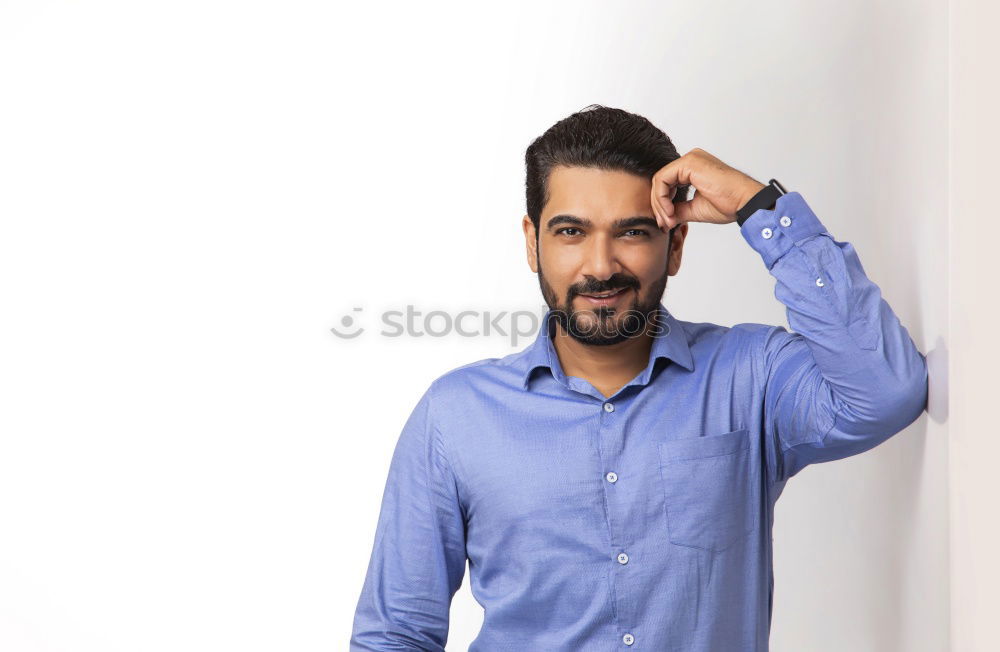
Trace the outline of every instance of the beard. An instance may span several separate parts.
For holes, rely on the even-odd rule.
[[[605,346],[615,344],[643,334],[648,323],[654,320],[668,280],[668,269],[664,269],[663,275],[647,288],[645,294],[638,280],[634,276],[616,273],[605,281],[592,281],[568,288],[564,303],[560,305],[559,299],[544,275],[539,260],[538,277],[542,294],[551,312],[550,318],[560,324],[563,330],[580,343],[593,346]],[[577,295],[610,291],[620,288],[635,290],[631,304],[625,307],[599,306],[593,309],[574,309],[573,300]]]

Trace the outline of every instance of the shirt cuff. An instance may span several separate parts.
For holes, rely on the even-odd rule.
[[[762,257],[768,269],[783,255],[796,244],[815,235],[826,233],[826,229],[799,193],[794,191],[781,195],[776,201],[774,209],[759,209],[746,219],[740,228],[744,238]]]

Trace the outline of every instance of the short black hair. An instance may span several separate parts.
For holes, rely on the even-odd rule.
[[[534,224],[537,238],[542,210],[549,198],[548,182],[552,169],[557,166],[588,167],[627,172],[650,179],[659,169],[681,156],[670,138],[646,118],[621,109],[592,104],[554,124],[530,144],[525,155],[527,213]],[[687,198],[688,186],[679,186],[675,198]]]

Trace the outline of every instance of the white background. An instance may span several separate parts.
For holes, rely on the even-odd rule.
[[[699,146],[765,183],[772,176],[804,196],[834,236],[854,244],[867,271],[943,378],[948,319],[948,5],[945,1],[808,3],[593,2],[417,3],[210,2],[5,2],[0,14],[0,419],[0,651],[346,650],[393,446],[407,416],[431,380],[457,365],[522,349],[505,337],[380,337],[377,316],[382,310],[538,310],[543,300],[523,254],[524,148],[552,123],[594,102],[641,113],[667,132],[682,153]],[[947,403],[934,388],[932,413],[867,455],[807,469],[789,483],[777,509],[775,609],[771,641],[775,651],[938,651],[949,646],[949,599]],[[677,317],[690,321],[787,323],[766,268],[734,226],[691,225],[682,271],[670,283],[663,301]],[[453,605],[449,650],[465,650],[483,620],[466,579]],[[350,313],[367,329],[355,340],[338,339],[329,331]]]

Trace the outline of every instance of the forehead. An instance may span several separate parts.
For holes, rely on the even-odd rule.
[[[652,214],[650,202],[651,180],[628,172],[587,167],[575,167],[559,166],[552,169],[548,182],[549,198],[542,212],[543,216],[566,213],[595,220],[612,219],[635,215]]]

